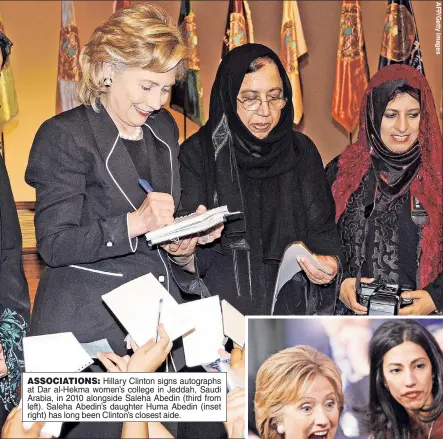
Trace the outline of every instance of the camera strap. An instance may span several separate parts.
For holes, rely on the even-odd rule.
[[[427,220],[428,216],[424,208],[418,199],[411,194],[411,218],[415,224],[421,228]]]

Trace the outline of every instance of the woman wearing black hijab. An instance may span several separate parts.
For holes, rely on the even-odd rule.
[[[324,287],[333,281],[337,272],[340,243],[334,223],[334,204],[324,173],[321,158],[315,146],[307,136],[293,130],[293,107],[290,81],[277,55],[271,49],[259,44],[245,44],[229,52],[221,61],[212,90],[208,123],[182,145],[180,154],[183,212],[192,212],[200,203],[210,208],[227,205],[230,211],[242,211],[244,218],[226,222],[220,241],[196,250],[196,262],[191,262],[190,272],[196,270],[212,294],[228,300],[244,314],[270,315],[278,267],[286,247],[295,241],[303,241],[307,246],[331,272],[329,276],[316,269],[306,261],[300,263],[305,273],[283,286],[274,312],[284,314],[332,313],[335,300],[334,289]],[[293,294],[300,285],[304,294]]]
[[[2,155],[0,153],[0,427],[5,420],[8,413],[19,402],[18,388],[24,363],[23,358],[22,339],[25,333],[29,316],[30,303],[27,283],[24,275],[21,257],[22,241],[18,217],[8,176]],[[1,69],[6,64],[12,44],[6,36],[0,32],[0,61]]]

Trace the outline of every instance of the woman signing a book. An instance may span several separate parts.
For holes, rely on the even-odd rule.
[[[96,29],[80,54],[82,77],[77,90],[80,106],[60,114],[43,123],[36,135],[31,151],[25,181],[36,189],[35,225],[39,252],[47,266],[38,286],[31,324],[31,335],[71,331],[81,343],[106,338],[117,355],[126,355],[125,333],[102,301],[102,295],[139,276],[152,273],[178,302],[183,302],[178,287],[170,275],[168,254],[179,257],[194,247],[198,238],[188,239],[181,246],[150,248],[143,235],[173,222],[181,191],[178,163],[178,130],[170,114],[161,108],[168,99],[170,88],[184,73],[187,51],[178,28],[161,8],[147,4],[137,4],[118,11]],[[62,430],[62,437],[120,437],[121,423],[86,423]],[[148,196],[138,183],[139,178],[148,181],[154,190]]]
[[[339,268],[340,242],[334,222],[335,213],[333,199],[324,174],[321,158],[313,142],[305,135],[293,130],[293,110],[291,84],[279,57],[270,49],[260,44],[245,44],[230,51],[221,61],[212,90],[209,120],[199,131],[182,144],[179,159],[183,191],[181,203],[185,212],[193,212],[201,203],[209,208],[226,205],[231,212],[242,211],[244,218],[226,222],[220,241],[196,251],[197,263],[193,269],[197,271],[212,294],[219,294],[244,314],[270,315],[278,269],[286,247],[295,241],[302,241],[317,257],[330,274],[325,274],[308,262],[300,262],[303,273],[283,287],[274,312],[285,314],[333,313],[335,301],[334,287],[326,288],[334,279]],[[303,292],[295,295],[295,290]]]

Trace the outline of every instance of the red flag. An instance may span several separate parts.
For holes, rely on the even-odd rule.
[[[113,12],[115,12],[120,9],[125,8],[129,6],[131,6],[131,1],[127,0],[115,0],[113,6]]]
[[[332,107],[332,117],[350,133],[358,122],[359,112],[363,95],[368,83],[369,74],[364,40],[362,24],[362,15],[359,0],[344,0],[342,4],[340,27],[339,42],[336,65],[336,74]]]

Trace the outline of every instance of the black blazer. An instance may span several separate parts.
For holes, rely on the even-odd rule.
[[[36,205],[35,222],[38,250],[47,265],[37,291],[30,332],[34,335],[66,331],[72,331],[81,343],[107,338],[115,352],[121,355],[126,354],[124,339],[126,333],[118,324],[102,301],[101,296],[124,283],[150,272],[158,278],[164,277],[165,285],[176,300],[182,302],[178,288],[170,276],[166,254],[162,250],[150,249],[143,237],[128,239],[127,214],[140,206],[147,195],[137,184],[139,176],[112,120],[103,108],[98,114],[91,107],[80,106],[52,118],[44,123],[37,132],[31,151],[25,181],[36,189]],[[171,193],[178,205],[180,193],[178,169],[178,130],[170,114],[163,109],[155,118],[149,118],[142,131],[151,152],[151,165],[152,185],[157,191]]]

